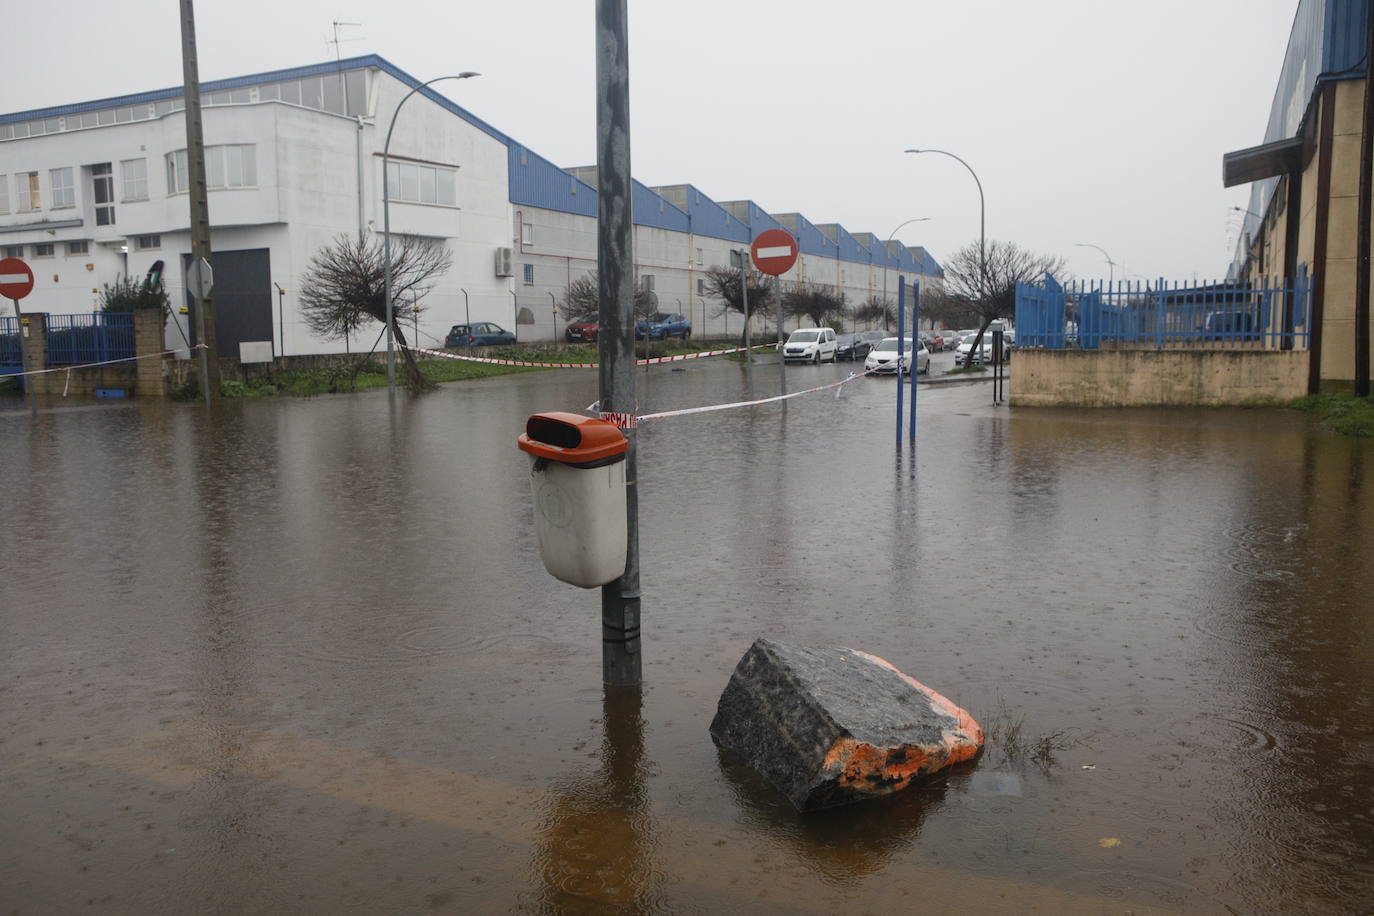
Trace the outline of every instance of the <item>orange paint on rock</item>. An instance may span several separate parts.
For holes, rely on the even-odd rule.
[[[955,704],[947,698],[899,670],[884,659],[859,650],[852,650],[856,654],[895,673],[911,686],[920,691],[929,698],[934,709],[956,720],[959,733],[973,744],[972,750],[958,749],[955,756],[949,761],[953,763],[972,758],[983,745],[985,738],[982,728],[968,712]]]

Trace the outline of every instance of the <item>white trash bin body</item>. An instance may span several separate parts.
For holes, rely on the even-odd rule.
[[[543,562],[549,573],[562,581],[585,588],[599,587],[618,578],[624,571],[627,547],[625,460],[628,443],[618,428],[607,422],[570,413],[553,412],[531,416],[518,444],[530,457],[530,475],[537,537]]]

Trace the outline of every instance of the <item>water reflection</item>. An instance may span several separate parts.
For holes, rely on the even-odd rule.
[[[594,765],[558,779],[550,791],[539,827],[532,865],[538,888],[537,910],[549,913],[599,913],[611,910],[634,912],[668,912],[658,894],[665,878],[657,861],[658,827],[651,812],[645,781],[652,765],[645,757],[641,689],[605,686],[602,704],[602,738]]]

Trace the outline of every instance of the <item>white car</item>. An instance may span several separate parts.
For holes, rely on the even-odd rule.
[[[898,368],[898,338],[890,337],[882,340],[869,354],[865,362],[866,371],[876,374],[895,374]],[[913,339],[904,337],[902,349],[903,353],[902,370],[904,374],[910,374],[912,362],[916,363],[918,374],[928,374],[930,365],[930,352],[923,343],[917,342],[916,351],[913,358]]]
[[[956,367],[964,366],[972,364],[982,364],[990,362],[992,357],[992,351],[991,334],[984,334],[983,339],[979,345],[977,353],[972,353],[973,346],[977,333],[966,338],[956,349],[954,361]]]
[[[784,362],[836,362],[836,336],[833,328],[824,328],[798,329],[790,335],[783,347]]]

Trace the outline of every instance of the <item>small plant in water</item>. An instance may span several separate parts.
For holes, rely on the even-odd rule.
[[[1076,729],[1059,729],[1034,738],[1026,732],[1024,715],[1017,714],[1008,709],[1004,700],[999,694],[996,707],[984,723],[985,736],[991,742],[998,746],[1008,761],[1028,760],[1047,770],[1054,765],[1058,753],[1087,745],[1091,736]]]

